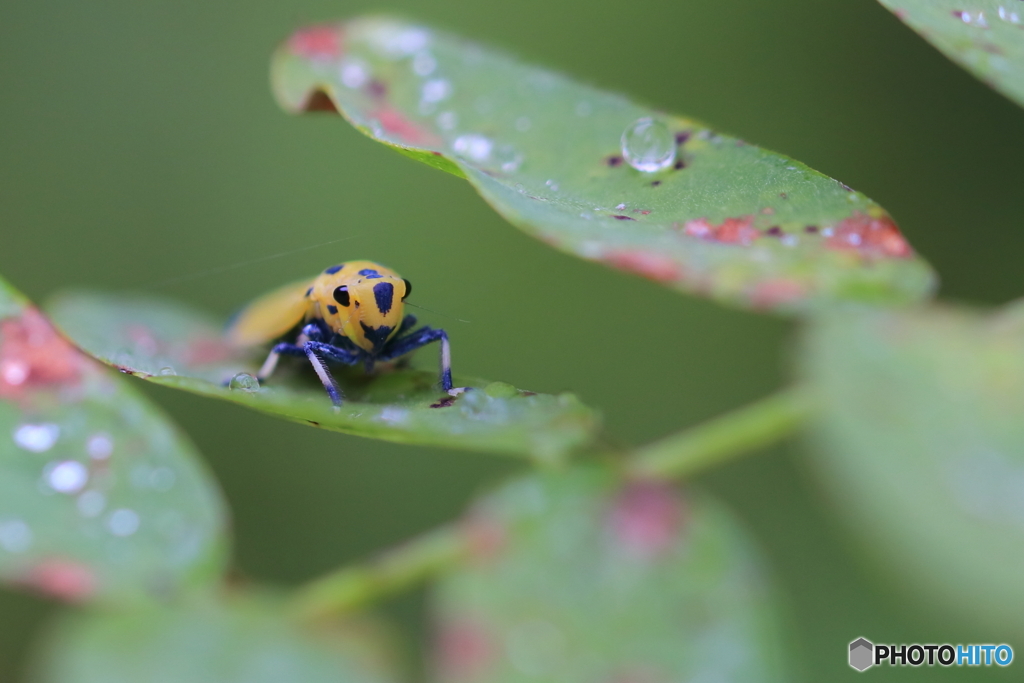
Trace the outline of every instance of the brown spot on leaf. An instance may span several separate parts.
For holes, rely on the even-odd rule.
[[[324,61],[336,58],[341,55],[342,47],[341,27],[321,25],[305,28],[295,32],[288,40],[288,47],[292,53],[307,59]]]
[[[489,678],[487,672],[500,654],[500,647],[496,639],[479,619],[463,616],[450,617],[439,625],[434,650],[438,679],[446,681],[475,681]]]
[[[622,156],[614,155],[607,158],[606,161],[607,165],[612,167],[616,167],[621,165],[623,161]]]
[[[671,282],[678,281],[682,276],[682,268],[675,260],[660,253],[635,249],[624,249],[607,252],[603,259],[612,266],[638,274],[649,279],[661,282]]]
[[[674,489],[666,483],[649,481],[635,481],[625,486],[613,502],[608,522],[614,538],[627,553],[645,559],[654,559],[675,545],[679,538],[684,519],[682,502]]]
[[[456,402],[456,397],[452,396],[446,396],[437,402],[430,405],[429,408],[444,408],[452,406]]]
[[[710,241],[714,241],[729,244],[749,245],[760,236],[759,231],[752,226],[753,216],[727,219],[717,226],[703,218],[689,221],[685,224],[683,232],[688,235]]]
[[[690,131],[680,131],[675,134],[675,142],[677,146],[680,146],[687,142],[691,135]]]
[[[624,215],[612,215],[612,217],[618,220],[636,220],[632,218],[632,217]]]
[[[877,219],[857,211],[852,217],[846,219],[833,229],[833,234],[824,242],[827,248],[838,250],[855,250],[868,255],[906,258],[913,255],[913,250],[890,217],[886,216]]]
[[[66,340],[56,332],[47,319],[36,308],[25,308],[20,317],[8,318],[0,321],[0,398],[17,398],[25,391],[42,386],[75,383],[79,380],[86,363],[84,356]]]
[[[336,114],[340,114],[333,101],[325,91],[319,89],[312,92],[308,97],[303,107],[303,112],[326,112]]]

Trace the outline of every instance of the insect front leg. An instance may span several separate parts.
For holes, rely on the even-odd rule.
[[[257,379],[262,383],[273,373],[277,366],[281,355],[289,355],[301,357],[306,355],[305,350],[300,346],[288,343],[279,343],[273,347],[267,358],[256,375]]]
[[[332,361],[350,365],[354,365],[360,361],[360,354],[342,348],[318,341],[306,341],[301,348],[316,372],[336,408],[342,404],[341,391],[326,365],[321,358],[321,355]]]
[[[442,389],[450,393],[454,391],[452,382],[450,345],[446,332],[441,329],[434,329],[426,326],[405,336],[395,339],[386,346],[379,359],[385,361],[394,359],[435,341],[440,341],[441,345],[440,354],[440,377]]]

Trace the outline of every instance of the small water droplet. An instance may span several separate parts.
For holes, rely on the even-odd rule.
[[[340,66],[340,78],[343,85],[352,89],[357,89],[362,87],[368,82],[370,74],[368,69],[364,63],[360,60],[348,59]]]
[[[451,111],[446,111],[439,114],[436,120],[438,127],[444,130],[451,130],[455,128],[457,124],[458,118],[456,113]]]
[[[514,125],[517,131],[522,132],[526,132],[531,128],[532,124],[531,120],[527,116],[522,116],[517,118]]]
[[[453,144],[453,148],[455,152],[474,161],[484,161],[490,156],[493,144],[490,139],[478,134],[468,134],[457,137]]]
[[[76,505],[79,512],[86,517],[96,517],[102,512],[106,505],[106,497],[98,491],[90,490],[81,494],[77,500]]]
[[[421,101],[428,103],[434,103],[439,102],[449,97],[452,91],[452,87],[450,82],[444,79],[433,79],[424,83],[421,90]]]
[[[248,373],[242,372],[231,378],[229,385],[229,389],[239,390],[251,393],[258,392],[260,387],[259,380],[254,376]]]
[[[626,204],[625,203],[621,203],[615,206],[616,211],[617,210],[622,210],[626,208]]]
[[[104,460],[110,457],[113,451],[113,441],[110,435],[104,432],[99,432],[89,437],[86,443],[86,451],[89,456],[96,460]]]
[[[70,460],[57,463],[51,467],[46,475],[46,479],[50,487],[58,492],[70,494],[79,492],[88,481],[89,475],[88,471],[84,465],[77,461]]]
[[[173,367],[167,366],[160,368],[159,375],[164,376],[176,376],[177,374]]]
[[[559,186],[554,180],[548,179],[545,184],[548,187],[553,191],[558,191],[559,187]]]
[[[107,525],[110,532],[117,536],[130,536],[138,530],[140,523],[138,514],[132,510],[123,508],[113,511],[108,520]]]
[[[16,428],[13,434],[13,440],[20,447],[31,452],[42,453],[53,447],[59,437],[60,429],[58,425],[49,423],[41,424],[23,424]]]
[[[521,183],[516,183],[514,187],[514,188],[518,193],[522,194],[525,192],[525,188],[523,184]]]
[[[422,77],[428,76],[436,69],[437,63],[435,58],[428,51],[419,51],[414,57],[412,63],[413,72]]]
[[[0,546],[9,552],[16,553],[20,553],[26,551],[31,545],[33,541],[33,533],[27,524],[23,521],[18,519],[0,522]]]
[[[495,161],[500,164],[501,170],[507,173],[511,173],[516,171],[524,160],[524,156],[516,151],[511,145],[503,145],[494,152]]]
[[[634,168],[643,172],[655,172],[668,168],[674,162],[677,148],[672,134],[666,125],[649,117],[645,117],[633,122],[621,135],[621,147],[623,158]]]

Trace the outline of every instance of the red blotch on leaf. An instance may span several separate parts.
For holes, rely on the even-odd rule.
[[[673,546],[679,538],[684,516],[682,502],[671,486],[658,482],[641,481],[628,484],[619,494],[613,503],[608,522],[613,535],[627,553],[647,559],[657,557]]]
[[[604,255],[604,260],[614,267],[633,272],[649,279],[661,282],[674,282],[681,279],[683,272],[681,267],[676,261],[669,257],[658,253],[640,250],[613,250]]]
[[[891,218],[885,216],[877,219],[857,211],[852,217],[846,219],[833,229],[833,233],[825,242],[827,248],[839,250],[856,250],[866,254],[903,258],[913,256],[913,250]]]
[[[29,585],[48,595],[70,602],[80,602],[90,597],[96,591],[96,580],[92,572],[88,567],[71,561],[50,559],[41,562],[30,570],[25,582]]]
[[[384,131],[400,138],[410,144],[422,146],[431,146],[438,145],[442,142],[438,137],[407,118],[400,110],[387,106],[376,111],[372,116],[378,120]]]
[[[316,60],[326,60],[337,58],[342,53],[342,39],[340,27],[335,26],[312,26],[295,32],[288,41],[288,47],[291,52],[301,57]]]
[[[472,680],[488,679],[487,670],[495,661],[500,650],[494,638],[479,620],[463,617],[449,619],[440,625],[435,647],[435,659],[439,679],[447,681]]]
[[[182,361],[187,365],[201,365],[214,364],[230,360],[235,354],[235,350],[222,338],[203,337],[194,340],[189,344],[182,355]]]
[[[57,333],[46,318],[34,308],[26,308],[20,317],[8,318],[0,321],[0,398],[16,398],[26,391],[43,386],[77,382],[80,378],[85,362],[84,357],[66,340]]]
[[[759,231],[753,227],[753,216],[745,216],[738,218],[728,218],[718,225],[714,225],[704,218],[688,221],[685,225],[683,231],[687,235],[711,241],[729,244],[749,245],[760,236]]]

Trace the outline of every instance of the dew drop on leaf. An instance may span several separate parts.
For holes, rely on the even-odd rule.
[[[626,128],[621,137],[621,147],[622,155],[629,165],[640,171],[649,173],[666,169],[674,163],[676,155],[676,147],[674,137],[665,124],[650,117],[644,117],[635,121]]]
[[[237,374],[230,380],[229,387],[231,389],[239,390],[252,393],[259,391],[260,386],[257,378],[249,373],[242,372]]]

